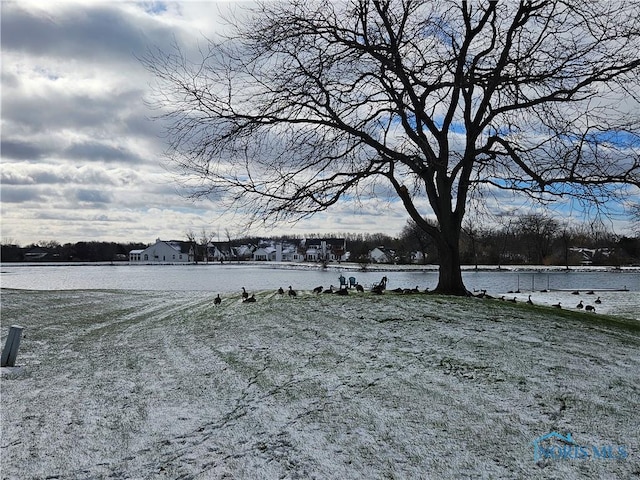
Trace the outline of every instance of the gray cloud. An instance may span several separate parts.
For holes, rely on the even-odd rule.
[[[80,9],[77,5],[63,3],[59,4],[60,14],[53,16],[38,15],[21,7],[17,2],[2,2],[2,43],[3,49],[11,50],[34,56],[56,56],[68,58],[86,58],[93,62],[121,60],[123,54],[144,51],[151,40],[162,38],[163,29],[159,24],[146,29],[135,23],[144,19],[130,17],[116,4],[85,3]]]
[[[44,200],[39,189],[35,188],[31,188],[23,186],[7,185],[3,183],[0,195],[2,203],[16,204],[30,202],[40,202]]]
[[[84,142],[74,144],[62,153],[65,158],[72,159],[78,159],[87,161],[116,162],[121,162],[131,164],[141,163],[141,159],[123,147],[115,147],[99,142]]]
[[[47,151],[47,150],[40,145],[31,142],[27,142],[16,140],[8,140],[2,139],[0,149],[3,159],[28,160],[36,160],[44,157]]]
[[[105,204],[111,202],[111,195],[103,190],[89,189],[81,189],[76,192],[75,197],[77,201],[82,202],[97,204]]]
[[[139,112],[144,110],[143,98],[144,90],[132,89],[122,92],[117,92],[107,85],[99,92],[70,91],[62,88],[55,88],[55,81],[36,93],[28,91],[26,85],[12,91],[3,93],[3,118],[25,133],[51,132],[64,128],[79,128],[84,130],[91,128],[102,128],[106,125],[110,125],[110,129],[123,133],[127,125],[122,120],[128,121],[128,117],[140,116]]]

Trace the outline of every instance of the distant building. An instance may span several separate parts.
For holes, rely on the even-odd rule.
[[[24,261],[41,261],[47,259],[51,259],[52,256],[49,251],[39,247],[37,247],[27,251],[24,255]]]
[[[253,261],[276,261],[276,256],[277,248],[270,246],[260,247],[253,251]]]
[[[207,245],[207,261],[223,262],[231,259],[231,253],[228,248],[224,248],[222,244],[218,245],[211,242]]]
[[[142,250],[133,250],[129,252],[129,261],[132,263],[193,263],[195,259],[193,245],[191,242],[174,241],[163,241],[157,238],[156,243]]]
[[[308,239],[305,243],[306,248],[305,253],[305,260],[314,262],[323,261],[344,261],[348,259],[348,254],[346,250],[346,239],[342,238],[327,238],[323,239]]]
[[[395,263],[396,257],[395,251],[386,248],[382,246],[378,246],[373,249],[369,252],[369,259],[374,263]]]
[[[572,254],[577,255],[580,261],[581,265],[592,265],[596,259],[604,259],[608,258],[612,255],[613,251],[608,248],[590,248],[578,247],[576,248],[570,248],[569,250]]]
[[[253,257],[253,253],[255,249],[254,245],[241,245],[237,247],[232,247],[231,251],[233,260],[239,260],[237,261],[246,260],[251,260]]]

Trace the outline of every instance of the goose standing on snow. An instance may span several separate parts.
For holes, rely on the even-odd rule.
[[[320,294],[318,293],[322,293],[323,289],[323,287],[322,286],[318,286],[313,289],[313,293]]]
[[[529,294],[528,299],[526,303],[530,305],[533,305],[533,303],[531,299],[531,294],[530,296]]]
[[[283,295],[284,293],[284,289],[281,287],[280,286],[277,292],[279,295]]]
[[[248,297],[249,296],[247,291],[246,291],[245,287],[242,287],[242,296],[243,300],[246,300]]]
[[[291,297],[295,297],[297,296],[297,292],[291,288],[293,287],[291,286],[289,286],[288,295]]]
[[[255,294],[252,294],[251,297],[245,298],[243,301],[243,303],[251,303],[256,302]]]
[[[582,301],[580,301],[579,304],[576,305],[577,310],[578,309],[582,309],[584,306]]]
[[[599,296],[598,296],[594,303],[599,304],[603,303],[602,302]]]
[[[216,298],[214,300],[214,305],[220,305],[221,303],[221,298],[219,293]]]

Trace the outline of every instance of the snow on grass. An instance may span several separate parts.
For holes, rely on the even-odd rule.
[[[3,336],[11,323],[26,327],[18,359],[22,373],[2,377],[2,478],[202,478],[543,478],[627,478],[640,474],[640,422],[637,410],[640,400],[640,326],[637,321],[506,302],[421,295],[316,295],[301,291],[296,299],[258,291],[256,304],[243,304],[238,297],[226,297],[218,308],[207,292],[42,291],[2,291]],[[551,431],[570,434],[584,444],[626,445],[630,455],[627,459],[547,460],[534,463],[532,440]]]

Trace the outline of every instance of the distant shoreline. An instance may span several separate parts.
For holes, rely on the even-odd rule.
[[[424,265],[368,264],[364,267],[360,264],[350,262],[340,263],[332,262],[325,267],[317,263],[307,262],[282,262],[256,261],[226,262],[222,264],[218,262],[180,263],[137,263],[131,263],[127,261],[115,261],[113,262],[0,262],[0,267],[50,267],[73,266],[197,266],[216,268],[217,266],[234,267],[232,266],[274,269],[309,270],[326,270],[341,271],[394,272],[410,271],[421,272],[437,272],[440,266],[433,264]],[[640,272],[640,266],[568,266],[522,265],[477,265],[462,265],[462,272],[503,272],[547,273],[580,272],[636,273]]]

